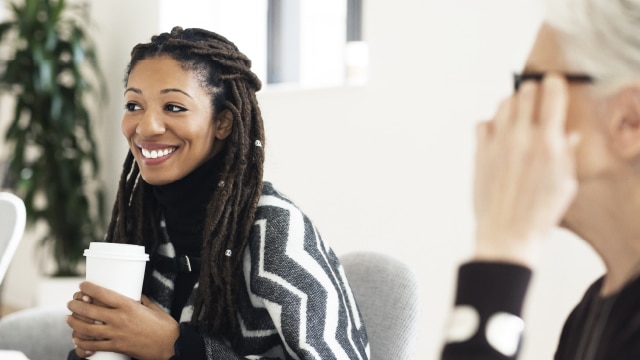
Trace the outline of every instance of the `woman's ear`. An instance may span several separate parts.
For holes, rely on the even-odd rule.
[[[609,124],[609,133],[614,151],[621,157],[628,160],[632,160],[640,158],[640,84],[635,84],[626,88],[618,93],[616,101],[616,108]]]
[[[221,140],[226,139],[232,131],[234,119],[233,113],[230,110],[226,109],[220,112],[217,116],[215,120],[216,126],[215,135],[216,139]]]

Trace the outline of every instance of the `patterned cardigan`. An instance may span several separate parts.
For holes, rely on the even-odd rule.
[[[225,339],[203,336],[207,359],[353,359],[368,360],[370,351],[364,324],[342,267],[336,255],[322,240],[317,230],[306,216],[288,199],[276,191],[270,183],[265,182],[257,210],[249,244],[243,256],[245,287],[239,294],[239,317],[242,333],[240,344],[237,348],[231,348]],[[151,276],[147,281],[145,293],[168,312],[173,298],[173,286],[176,273],[153,269]],[[191,297],[182,311],[180,321],[183,325],[191,319],[196,285]],[[169,241],[159,247],[158,255],[175,260],[175,251]]]

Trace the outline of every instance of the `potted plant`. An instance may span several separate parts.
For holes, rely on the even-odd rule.
[[[0,24],[0,48],[5,56],[0,62],[0,91],[10,94],[14,100],[13,117],[4,136],[9,155],[5,186],[10,188],[24,200],[27,208],[29,227],[41,221],[47,224],[48,230],[41,240],[42,247],[52,255],[55,267],[50,276],[72,276],[81,274],[84,250],[90,241],[99,241],[103,236],[105,223],[103,186],[98,177],[99,165],[98,149],[94,139],[94,122],[96,106],[100,104],[105,87],[94,46],[88,33],[88,7],[84,5],[70,5],[64,0],[22,0],[10,3],[9,20]]]

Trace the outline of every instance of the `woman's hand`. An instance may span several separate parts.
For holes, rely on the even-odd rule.
[[[477,146],[475,180],[476,251],[474,257],[478,260],[513,262],[531,266],[540,243],[561,220],[577,191],[577,184],[575,164],[575,151],[579,137],[575,134],[567,134],[565,128],[568,104],[568,88],[565,80],[559,76],[549,74],[540,85],[531,81],[523,84],[519,92],[503,102],[493,120],[479,124],[477,131]]]
[[[82,282],[80,286],[80,292],[74,294],[73,300],[68,303],[68,307],[72,314],[67,318],[67,322],[73,330],[72,336],[76,349],[76,354],[81,357],[91,356],[95,351],[108,351],[126,354],[142,360],[151,359],[169,359],[174,353],[174,344],[179,335],[179,325],[173,318],[144,295],[141,303],[112,291],[88,282]]]

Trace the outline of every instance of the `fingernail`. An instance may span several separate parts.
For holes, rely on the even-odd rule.
[[[87,351],[89,350],[85,351],[85,355],[88,357],[94,354],[94,352],[92,351]]]
[[[89,302],[90,300],[89,296],[85,295],[83,295],[82,300],[85,302]]]
[[[104,325],[104,322],[98,321],[99,320],[94,320],[94,324],[103,325]]]

